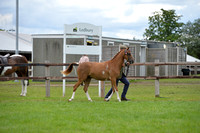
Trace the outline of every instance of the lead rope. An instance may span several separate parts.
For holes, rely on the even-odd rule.
[[[128,76],[129,68],[129,64],[127,67],[126,74],[126,78]]]

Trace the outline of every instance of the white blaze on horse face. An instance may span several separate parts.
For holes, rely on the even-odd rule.
[[[8,67],[4,67],[3,72],[2,70],[1,76],[3,76],[7,70],[11,70],[13,68],[10,66],[6,66]]]

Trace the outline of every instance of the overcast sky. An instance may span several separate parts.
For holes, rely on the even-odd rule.
[[[143,39],[143,34],[145,30],[148,26],[148,17],[153,15],[153,12],[158,11],[162,8],[166,10],[174,9],[178,15],[182,15],[183,16],[180,21],[185,23],[189,21],[193,22],[195,19],[200,18],[200,0],[19,0],[19,33],[36,34],[42,34],[46,33],[51,34],[63,33],[64,24],[70,24],[83,22],[86,23],[90,23],[95,25],[102,26],[103,36],[110,37],[116,37],[128,39],[132,39],[134,37],[137,39]],[[16,15],[15,17],[16,7],[16,0],[0,0],[0,29],[15,29],[15,23]]]

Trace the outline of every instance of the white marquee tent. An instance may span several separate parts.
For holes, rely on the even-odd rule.
[[[0,31],[0,52],[11,52],[15,51],[16,47],[16,34],[14,32]],[[31,53],[32,51],[32,46],[31,37],[32,39],[31,35],[25,34],[19,34],[19,52],[27,52]]]
[[[200,60],[192,56],[188,55],[187,54],[187,58],[186,61],[189,62],[200,62]]]

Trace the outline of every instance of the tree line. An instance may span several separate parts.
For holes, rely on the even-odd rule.
[[[197,58],[200,59],[200,18],[194,20],[194,22],[190,22],[189,20],[186,24],[178,21],[180,20],[182,16],[176,14],[175,10],[166,10],[162,9],[159,11],[157,11],[153,13],[153,16],[149,16],[148,21],[149,27],[145,29],[145,33],[143,35],[147,40],[164,41],[171,42],[175,42],[179,43],[181,47],[187,47],[187,52],[188,54]]]

